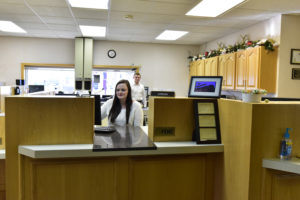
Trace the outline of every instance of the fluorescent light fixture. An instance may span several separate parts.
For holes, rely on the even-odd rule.
[[[0,21],[0,30],[6,32],[13,32],[22,33],[26,33],[26,31],[18,26],[14,23],[10,21]]]
[[[109,0],[68,0],[71,6],[74,7],[88,8],[101,9],[108,9],[108,4]]]
[[[156,37],[156,40],[176,40],[184,35],[188,33],[189,32],[183,31],[177,31],[169,30],[165,30],[165,31],[160,34],[160,35]]]
[[[79,26],[83,35],[84,36],[101,37],[105,37],[106,33],[106,27],[98,26],[87,26],[81,25]]]
[[[202,0],[202,1],[189,11],[186,15],[198,16],[207,17],[215,17],[223,13],[241,3],[247,0]]]

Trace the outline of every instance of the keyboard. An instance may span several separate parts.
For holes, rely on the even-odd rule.
[[[106,134],[115,132],[117,130],[112,126],[98,126],[94,127],[94,132],[97,133]]]

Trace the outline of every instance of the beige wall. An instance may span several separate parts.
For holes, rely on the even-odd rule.
[[[233,45],[241,40],[241,35],[248,35],[249,39],[252,40],[258,40],[266,38],[270,38],[274,39],[279,43],[280,43],[280,39],[281,15],[276,15],[278,16],[273,17],[268,20],[259,23],[229,35],[225,36],[214,41],[212,41],[200,46],[200,53],[218,48],[218,47],[217,43],[221,42],[226,45]]]
[[[300,68],[300,65],[290,65],[290,54],[292,48],[296,49],[300,49],[300,16],[292,15],[282,15],[281,36],[281,42],[279,56],[279,62],[278,87],[278,96],[283,97],[295,97],[300,98],[300,80],[295,80],[291,79],[292,68]]]
[[[199,46],[185,45],[152,44],[140,43],[118,42],[101,41],[94,41],[94,65],[141,65],[142,82],[151,89],[155,88],[174,89],[177,96],[187,96],[189,72],[188,66],[189,62],[187,56],[196,54]],[[10,37],[0,37],[0,47],[1,51],[0,58],[0,82],[6,82],[6,85],[14,84],[15,80],[21,76],[20,67],[22,62],[31,63],[45,63],[70,64],[74,64],[74,40],[68,39],[46,39],[32,38]],[[108,49],[115,49],[117,53],[116,58],[110,60],[107,56]]]

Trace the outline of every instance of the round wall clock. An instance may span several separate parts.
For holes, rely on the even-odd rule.
[[[108,50],[107,54],[109,58],[112,58],[116,57],[116,51],[112,49]]]

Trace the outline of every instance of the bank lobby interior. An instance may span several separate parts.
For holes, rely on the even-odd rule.
[[[216,18],[188,16],[183,15],[199,2],[179,0],[174,1],[108,0],[108,9],[95,9],[72,7],[68,0],[42,1],[29,0],[21,1],[0,1],[0,20],[13,20],[24,29],[28,28],[27,33],[16,33],[0,31],[0,48],[5,50],[0,53],[0,200],[81,200],[85,199],[128,200],[172,199],[179,200],[300,200],[300,95],[299,74],[300,24],[297,2],[247,0]],[[130,75],[137,70],[142,74],[142,83],[152,91],[169,92],[175,96],[158,96],[149,94],[146,109],[147,124],[139,128],[125,127],[125,133],[134,134],[129,141],[131,148],[121,148],[115,144],[109,144],[106,150],[94,142],[99,135],[94,133],[95,113],[95,100],[84,92],[82,96],[55,95],[58,91],[44,91],[28,94],[28,70],[53,69],[74,70],[76,80],[78,63],[89,66],[90,74],[108,71],[129,71]],[[222,77],[222,96],[205,98],[189,95],[192,76],[201,77]],[[245,38],[249,41],[261,41],[261,44],[209,57],[204,54],[220,47],[227,48]],[[292,159],[279,159],[281,141],[286,129],[291,127],[290,134],[292,141]],[[85,23],[89,25],[107,25],[107,36],[85,36],[78,26]],[[162,29],[176,29],[190,32],[175,41],[154,40]],[[243,93],[259,88],[267,90],[266,99],[255,103],[242,100]],[[202,128],[208,128],[218,135],[211,143],[201,141]],[[273,50],[265,49],[265,39],[273,39]],[[133,147],[141,140],[156,147]],[[106,134],[101,140],[114,142],[114,137]],[[25,86],[16,85],[16,80],[25,80]],[[85,48],[81,47],[77,41],[86,41]],[[116,55],[109,55],[109,50],[114,50]],[[125,141],[121,129],[119,138]],[[21,94],[15,95],[17,86]],[[209,125],[201,128],[201,123]]]

